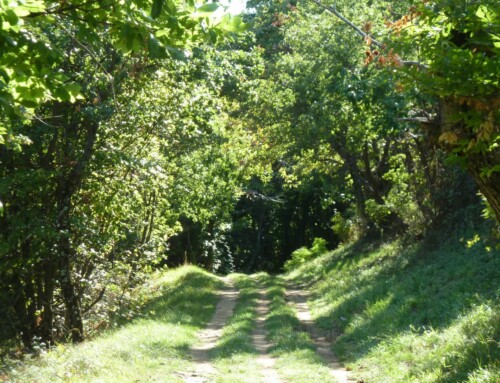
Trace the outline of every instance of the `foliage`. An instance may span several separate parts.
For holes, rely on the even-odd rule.
[[[302,247],[292,252],[291,258],[286,262],[284,266],[285,270],[289,272],[303,264],[308,262],[322,254],[327,251],[327,242],[322,238],[315,238],[311,248]]]
[[[76,52],[83,51],[94,61],[94,65],[103,67],[94,50],[95,45],[104,39],[112,42],[114,49],[124,55],[140,54],[155,58],[164,58],[183,55],[183,50],[205,39],[217,40],[221,38],[224,32],[238,32],[245,28],[240,18],[227,15],[216,21],[212,16],[219,6],[214,3],[200,6],[193,1],[181,2],[157,0],[135,1],[127,3],[81,1],[65,4],[52,1],[35,0],[10,2],[6,0],[0,6],[0,19],[2,26],[0,33],[0,46],[2,53],[0,64],[0,110],[2,117],[0,123],[1,143],[6,139],[14,144],[22,143],[22,138],[12,134],[11,130],[18,124],[36,116],[35,109],[47,101],[74,102],[82,97],[80,92],[83,85],[63,64]],[[72,52],[54,41],[54,36],[71,40],[76,43]],[[111,73],[106,73],[106,82],[112,82]],[[52,27],[54,23],[58,25],[57,31]]]
[[[117,311],[113,296],[126,296],[126,290],[141,280],[142,273],[164,261],[168,239],[181,229],[179,222],[180,216],[188,216],[216,231],[227,216],[238,193],[243,169],[238,159],[248,140],[235,130],[227,130],[228,116],[220,111],[226,108],[224,100],[217,98],[223,85],[221,76],[215,81],[205,74],[217,65],[208,54],[188,62],[158,61],[143,57],[119,57],[117,53],[108,55],[111,43],[103,38],[103,46],[94,48],[92,57],[84,50],[75,50],[74,56],[66,66],[83,85],[80,92],[86,97],[73,103],[51,100],[38,109],[38,120],[18,125],[11,133],[29,137],[33,144],[20,151],[11,146],[0,148],[0,156],[3,164],[0,197],[3,203],[0,272],[5,290],[4,302],[13,309],[3,312],[0,321],[6,324],[5,338],[22,330],[24,343],[29,347],[35,336],[50,342],[65,339],[69,313],[76,313],[73,340],[81,339],[83,330],[93,332],[90,326],[83,329],[83,317],[105,317],[109,311]],[[56,37],[53,43],[79,47],[73,39]],[[102,58],[100,70],[95,74],[94,61],[96,55]],[[80,309],[72,310],[77,300]]]
[[[341,214],[336,214],[332,219],[332,229],[339,238],[341,243],[346,244],[351,242],[352,237],[355,230],[353,220],[344,218]]]

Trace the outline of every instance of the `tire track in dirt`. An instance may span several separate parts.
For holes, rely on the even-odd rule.
[[[322,331],[316,327],[309,310],[307,302],[309,295],[309,291],[298,289],[291,289],[286,291],[286,297],[288,302],[296,309],[297,317],[309,334],[316,348],[316,352],[327,362],[332,376],[340,383],[346,383],[357,382],[357,380],[351,377],[348,371],[339,362],[337,358],[331,349],[331,343]]]
[[[226,286],[217,293],[219,300],[212,318],[205,328],[198,333],[197,338],[197,343],[189,349],[194,365],[194,370],[178,374],[184,378],[185,383],[203,383],[210,382],[211,377],[215,374],[216,370],[210,362],[209,351],[215,347],[217,340],[221,337],[223,328],[233,312],[239,292],[235,287],[231,280],[225,280]]]
[[[282,383],[275,368],[275,359],[270,355],[268,350],[272,345],[267,340],[267,331],[264,325],[266,317],[269,311],[269,306],[270,302],[266,295],[265,290],[260,290],[258,299],[257,299],[255,327],[251,334],[252,340],[252,344],[259,354],[256,360],[263,378],[262,383]]]

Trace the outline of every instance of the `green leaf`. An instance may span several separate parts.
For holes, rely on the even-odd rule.
[[[155,34],[156,38],[157,37],[167,36],[171,34],[171,31],[168,29],[164,29],[162,30],[158,30]]]
[[[186,56],[184,52],[180,49],[173,47],[168,47],[167,46],[166,51],[171,58],[175,60],[179,60],[182,61],[186,59]]]
[[[77,84],[73,83],[72,84],[68,84],[64,86],[65,90],[68,92],[69,96],[69,101],[72,103],[76,101],[78,99],[83,99],[83,97],[80,92],[81,90],[81,86]]]
[[[164,0],[154,0],[153,3],[151,11],[151,16],[154,20],[155,19],[161,14],[161,12],[164,2]]]
[[[9,77],[7,72],[2,68],[0,68],[0,75],[4,80],[5,83],[8,84],[10,79],[10,77]]]
[[[491,172],[500,172],[500,164],[496,165],[491,168]]]
[[[476,13],[476,16],[480,19],[485,22],[491,23],[494,21],[495,17],[495,16],[494,12],[489,10],[487,6],[481,5],[478,9]]]
[[[247,28],[249,26],[243,22],[243,18],[241,16],[237,16],[225,15],[221,23],[221,28],[224,30],[229,32],[240,33],[244,32]]]
[[[211,3],[203,5],[202,6],[196,9],[195,16],[198,17],[206,17],[211,16],[218,8],[219,10],[219,5],[216,3]]]
[[[44,1],[42,0],[27,0],[23,1],[23,7],[27,9],[32,13],[37,13],[45,11],[46,7]]]
[[[35,101],[26,99],[24,99],[20,101],[20,104],[25,107],[30,108],[34,108],[38,107],[39,104]]]
[[[69,101],[71,97],[71,96],[67,90],[63,87],[59,87],[54,93],[55,98],[59,101]]]
[[[13,12],[15,13],[17,17],[25,17],[29,15],[30,13],[30,12],[27,8],[22,6],[18,6],[18,7],[13,8]]]
[[[63,87],[68,91],[68,93],[76,97],[77,96],[79,95],[81,90],[81,86],[77,84],[73,83],[72,84],[68,84]]]
[[[166,0],[166,1],[165,5],[170,15],[175,15],[177,12],[177,7],[174,1],[172,0]]]
[[[166,55],[165,52],[160,45],[157,39],[153,37],[151,37],[148,42],[148,49],[149,55],[153,58],[165,58]]]
[[[10,25],[15,25],[18,23],[19,19],[18,15],[11,9],[7,9],[5,12],[4,16],[7,21]]]

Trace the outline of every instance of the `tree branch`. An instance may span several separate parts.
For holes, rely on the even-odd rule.
[[[366,33],[364,32],[358,27],[351,22],[338,12],[335,5],[331,7],[322,3],[318,0],[311,0],[315,3],[324,9],[333,14],[342,21],[356,31],[356,33],[365,39],[370,38],[372,43],[373,44],[383,49],[384,45]]]
[[[82,315],[88,313],[102,298],[103,297],[106,290],[106,287],[104,287],[100,292],[96,298],[89,306],[82,310]]]
[[[429,117],[406,117],[404,118],[396,118],[397,121],[406,122],[426,123],[427,124],[432,123],[435,121]]]
[[[368,34],[364,32],[358,27],[338,12],[335,5],[332,7],[324,4],[318,0],[311,0],[316,4],[330,13],[334,15],[354,30],[355,32],[366,40],[370,39],[371,43],[372,44],[380,48],[384,49],[385,45],[372,37]],[[398,64],[402,66],[416,66],[422,68],[428,68],[425,65],[417,61],[405,61],[397,57]]]

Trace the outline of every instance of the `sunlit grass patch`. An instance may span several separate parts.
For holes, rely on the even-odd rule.
[[[500,377],[498,367],[499,360],[496,359],[497,366],[494,365],[498,346],[494,338],[500,324],[499,318],[493,317],[491,306],[481,305],[472,310],[441,331],[431,328],[421,329],[412,329],[395,337],[383,341],[368,354],[364,360],[371,364],[377,363],[382,358],[391,363],[386,363],[383,367],[369,371],[366,376],[371,380],[393,382],[451,382],[474,381],[471,373],[469,377],[467,371],[473,371],[478,368],[486,373],[479,379],[480,373],[476,374],[476,381],[489,382],[498,382]],[[490,360],[490,365],[485,369],[481,365]]]
[[[215,291],[222,284],[218,278],[195,267],[183,267],[178,269],[159,274],[137,292],[147,296],[147,304],[143,307],[142,318],[133,320],[92,340],[76,346],[61,345],[40,357],[20,362],[10,362],[6,371],[12,382],[173,382],[183,382],[183,378],[177,373],[189,368],[188,349],[196,339],[196,333],[211,318],[217,299]]]

